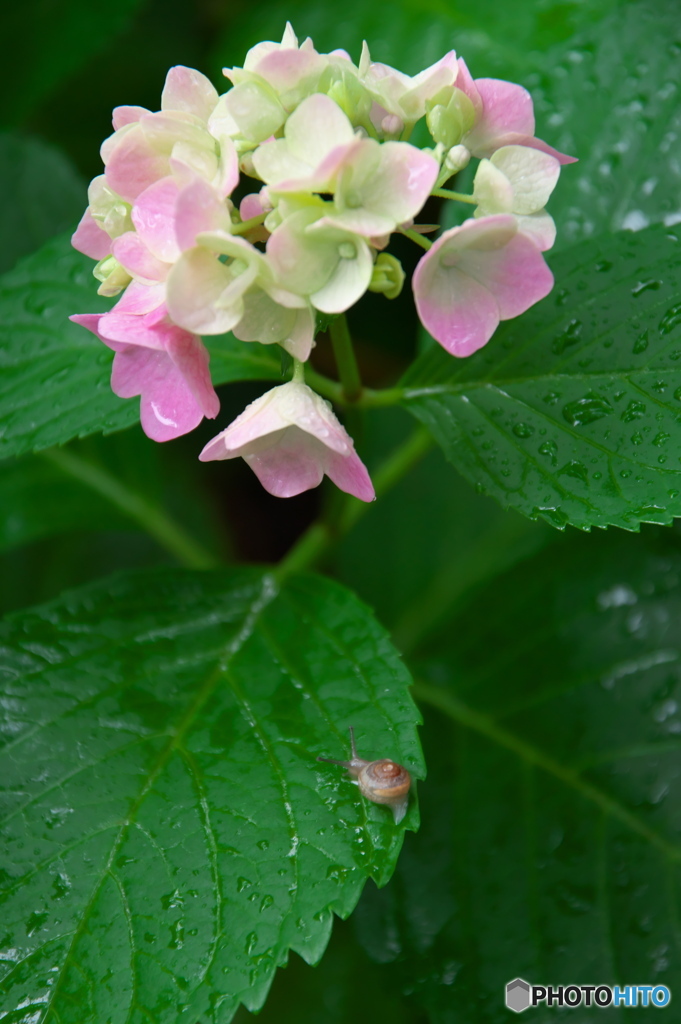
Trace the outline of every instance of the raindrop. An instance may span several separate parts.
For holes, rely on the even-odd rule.
[[[663,334],[669,334],[681,321],[681,303],[679,303],[670,308],[663,316],[659,324],[659,331]]]
[[[573,402],[567,403],[563,408],[563,416],[567,423],[573,426],[581,426],[590,424],[613,412],[613,408],[607,399],[592,391],[585,396]]]
[[[632,399],[621,415],[621,419],[625,422],[630,422],[636,419],[643,417],[646,411],[646,407],[644,403]]]
[[[257,842],[257,847],[262,851],[266,851],[269,847],[269,840],[264,839]]]
[[[585,466],[577,460],[571,460],[558,471],[559,475],[567,475],[579,479],[585,483],[588,483],[588,472]]]
[[[633,297],[638,297],[646,291],[656,291],[662,286],[662,282],[654,279],[650,279],[646,281],[639,282],[632,288],[631,293]]]
[[[274,904],[274,899],[272,895],[267,894],[263,898],[260,905],[260,912],[262,913]]]
[[[258,940],[256,932],[250,932],[246,937],[245,952],[248,956],[251,954],[256,945]]]
[[[649,342],[649,333],[647,329],[638,337],[634,343],[633,350],[634,354],[639,354],[643,352],[648,348]]]
[[[572,319],[565,330],[552,341],[552,349],[555,354],[561,354],[565,349],[578,343],[584,326],[580,320]]]
[[[530,438],[534,432],[534,428],[531,426],[522,422],[520,422],[515,424],[512,428],[514,435],[522,439]]]
[[[551,464],[555,466],[557,463],[557,444],[552,441],[547,441],[540,445],[538,450],[540,454],[550,457]]]
[[[239,877],[237,881],[237,892],[242,892],[247,889],[251,887],[253,883],[245,877]]]

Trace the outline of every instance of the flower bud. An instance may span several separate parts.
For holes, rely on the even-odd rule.
[[[132,278],[115,257],[111,255],[97,263],[93,270],[93,274],[101,283],[97,293],[106,297],[112,297],[120,293],[131,282]]]
[[[459,144],[451,148],[445,156],[444,165],[452,176],[457,173],[468,165],[471,155],[466,146]]]
[[[405,275],[400,262],[391,254],[383,252],[378,255],[374,265],[369,290],[375,292],[384,294],[386,298],[391,299],[398,297],[401,292],[405,278]]]
[[[441,143],[448,148],[458,145],[466,132],[470,130],[475,122],[475,111],[472,101],[460,90],[453,86],[448,86],[438,92],[426,105],[426,120],[428,128],[434,140]]]

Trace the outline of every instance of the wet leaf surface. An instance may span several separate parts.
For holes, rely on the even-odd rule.
[[[395,827],[389,809],[364,802],[339,767],[318,764],[316,754],[347,757],[348,725],[355,725],[360,754],[395,757],[421,778],[425,770],[415,729],[420,717],[408,693],[409,676],[384,633],[354,596],[337,584],[308,575],[279,586],[258,569],[211,575],[168,570],[124,575],[68,594],[57,602],[11,618],[3,629],[0,794],[4,806],[0,946],[0,1006],[12,1021],[40,1019],[78,1022],[168,1020],[184,1014],[201,1021],[229,1021],[240,1000],[253,1010],[263,1003],[275,970],[293,949],[311,963],[321,958],[335,914],[349,915],[368,877],[385,884],[393,870],[405,828],[417,827],[419,811],[413,801],[403,826]]]
[[[611,524],[634,530],[640,521],[664,523],[681,514],[681,365],[681,288],[679,281],[681,254],[677,229],[656,226],[638,233],[624,232],[580,244],[550,260],[557,284],[552,294],[520,318],[502,324],[489,344],[470,358],[458,361],[436,345],[421,356],[404,377],[406,407],[432,431],[450,461],[481,491],[533,518],[542,518],[558,528],[569,523],[584,529]]]
[[[52,240],[0,279],[0,459],[59,444],[93,433],[110,433],[139,421],[139,399],[120,400],[111,392],[109,381],[113,354],[87,330],[67,320],[70,314],[80,312],[105,312],[112,303],[98,296],[92,272],[93,261],[72,250],[67,235]],[[215,385],[238,380],[277,380],[280,375],[280,356],[262,345],[239,342],[230,335],[208,339],[213,380]]]

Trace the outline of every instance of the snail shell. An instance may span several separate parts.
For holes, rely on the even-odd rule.
[[[411,778],[407,769],[390,759],[383,759],[368,761],[359,757],[355,746],[354,729],[350,727],[352,756],[351,761],[340,761],[319,756],[317,760],[337,764],[347,768],[349,773],[357,784],[363,796],[373,802],[388,806],[392,809],[395,823],[399,823],[405,816],[408,806]]]
[[[400,822],[406,813],[411,782],[410,774],[404,767],[389,759],[383,759],[366,763],[360,770],[357,777],[360,792],[370,800],[376,803],[391,806],[396,824]]]

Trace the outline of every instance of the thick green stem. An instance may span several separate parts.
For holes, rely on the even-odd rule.
[[[473,196],[442,188],[437,188],[432,191],[431,195],[438,197],[462,202],[474,205],[478,205],[478,201]]]
[[[306,381],[312,389],[326,398],[341,406],[352,404],[359,408],[374,408],[391,406],[399,403],[404,398],[404,389],[397,387],[376,390],[364,387],[359,398],[354,403],[349,403],[345,395],[342,384],[319,373],[306,364],[305,373]]]
[[[351,403],[357,402],[362,393],[362,384],[345,314],[341,314],[329,324],[329,330],[343,394],[346,400]]]
[[[371,507],[371,503],[362,502],[352,496],[348,496],[341,511],[332,522],[319,521],[311,525],[277,566],[275,574],[280,581],[293,573],[311,568],[344,536]],[[390,455],[374,474],[374,485],[377,498],[381,497],[405,476],[432,446],[433,441],[429,433],[420,426],[411,436]]]
[[[130,488],[104,469],[69,451],[59,448],[53,448],[40,453],[43,458],[109,501],[122,512],[137,523],[162,547],[169,552],[182,564],[189,568],[210,569],[219,567],[220,563],[212,554],[167,515],[164,510]]]

